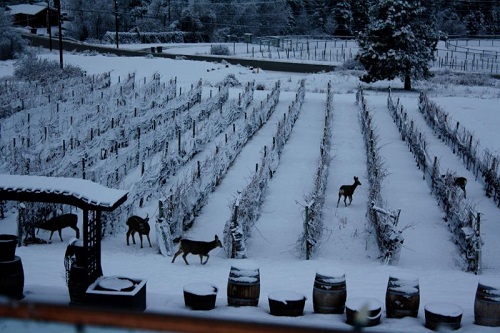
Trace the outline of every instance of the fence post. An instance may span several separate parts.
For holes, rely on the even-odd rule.
[[[304,233],[306,237],[306,260],[308,260],[310,259],[310,255],[311,245],[308,240],[309,230],[308,231],[309,213],[309,205],[306,205],[305,210],[305,216],[304,229]]]

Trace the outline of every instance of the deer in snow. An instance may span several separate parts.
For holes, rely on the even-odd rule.
[[[466,192],[467,178],[463,177],[454,177],[456,176],[445,174],[447,175],[442,175],[443,178],[445,178],[445,182],[448,182],[448,184],[453,184],[451,185],[456,186],[462,189],[464,193],[464,197],[466,200]]]
[[[63,241],[61,233],[62,229],[69,227],[75,230],[76,234],[76,238],[80,238],[80,232],[77,226],[78,216],[75,214],[68,213],[70,214],[63,214],[52,218],[48,220],[41,221],[36,227],[40,229],[51,231],[49,239],[50,241],[54,232],[58,231],[61,241]]]
[[[132,235],[133,244],[136,244],[134,235],[135,235],[136,231],[139,235],[141,244],[141,248],[143,248],[142,236],[146,234],[150,247],[152,247],[150,240],[149,234],[150,230],[149,219],[148,214],[145,219],[135,215],[129,217],[126,223],[129,228],[126,234],[127,241],[127,245],[129,245],[129,236]]]
[[[188,260],[187,262],[186,256],[190,253],[195,255],[199,255],[200,259],[200,263],[203,265],[206,264],[209,258],[209,254],[208,253],[212,250],[217,247],[224,247],[216,234],[214,240],[209,242],[201,241],[197,241],[185,239],[181,239],[179,249],[175,254],[172,260],[173,264],[175,260],[179,254],[183,253],[183,258],[186,264],[189,265]],[[203,256],[207,257],[206,258],[205,262],[203,262]]]
[[[351,204],[352,200],[352,196],[357,186],[362,184],[358,181],[358,177],[354,176],[354,184],[352,185],[342,185],[339,189],[339,195],[338,199],[337,206],[338,207],[341,197],[344,196],[344,201],[346,207],[347,205],[346,200],[348,197],[350,201],[349,205]]]

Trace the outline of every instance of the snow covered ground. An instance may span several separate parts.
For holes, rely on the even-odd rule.
[[[500,280],[500,212],[491,199],[486,198],[481,185],[444,143],[437,139],[418,112],[418,93],[394,92],[430,142],[430,150],[439,158],[443,169],[449,169],[468,178],[468,197],[482,214],[483,260],[483,274],[479,276],[461,269],[458,251],[443,220],[443,214],[398,132],[387,109],[387,86],[400,87],[400,82],[381,82],[367,87],[366,94],[369,109],[373,112],[383,158],[388,174],[382,184],[382,194],[391,210],[401,209],[400,224],[405,240],[399,262],[393,265],[385,265],[379,260],[375,234],[366,217],[368,186],[365,150],[357,113],[355,93],[359,82],[349,71],[309,75],[265,71],[213,63],[142,57],[133,58],[65,53],[65,62],[80,66],[91,75],[110,71],[113,82],[134,71],[139,80],[159,72],[163,81],[177,76],[179,86],[187,88],[202,77],[204,90],[219,82],[228,74],[234,74],[241,83],[254,80],[268,90],[280,79],[282,92],[276,112],[246,145],[185,236],[199,240],[212,240],[215,233],[221,237],[226,221],[230,218],[229,204],[251,177],[264,145],[270,145],[277,122],[294,98],[299,79],[306,78],[306,94],[302,111],[281,157],[279,166],[269,185],[259,219],[253,228],[251,242],[247,244],[249,261],[260,268],[261,287],[259,307],[227,307],[226,289],[230,267],[238,260],[226,259],[222,249],[212,250],[209,262],[202,267],[197,256],[188,255],[189,267],[179,258],[173,265],[170,258],[159,254],[153,227],[151,238],[154,247],[126,246],[125,228],[102,241],[102,267],[105,275],[117,275],[147,279],[147,311],[300,325],[351,330],[343,315],[326,315],[313,313],[312,292],[316,271],[327,268],[341,269],[346,272],[347,298],[372,297],[384,303],[388,279],[391,275],[404,273],[418,276],[420,287],[420,310],[417,318],[391,319],[382,316],[381,324],[366,331],[379,332],[425,332],[424,304],[435,302],[451,302],[463,308],[462,327],[456,332],[497,332],[498,328],[474,325],[474,301],[477,284],[481,279]],[[500,87],[497,80],[496,86],[484,87],[442,85],[427,83],[417,84],[418,89],[430,90],[429,96],[465,127],[475,132],[484,147],[500,153],[497,129],[500,122]],[[322,135],[327,84],[330,80],[334,86],[334,99],[331,160],[324,214],[325,234],[318,254],[310,260],[298,259],[295,244],[302,231],[304,198],[312,189]],[[65,229],[63,233],[64,243],[54,237],[51,244],[20,247],[15,254],[22,258],[25,277],[25,300],[69,303],[69,294],[66,286],[63,260],[68,240],[74,236],[73,230]],[[183,297],[183,286],[193,282],[208,282],[220,287],[215,309],[201,313],[185,308]],[[301,317],[276,317],[269,314],[267,295],[280,289],[303,293],[307,298],[304,313]],[[362,185],[357,188],[351,206],[337,205],[339,185],[352,184],[354,176],[358,176]],[[0,332],[40,332],[43,328],[39,325],[0,319]],[[16,211],[8,211],[6,219],[0,221],[0,233],[16,233]],[[135,211],[142,216],[149,214],[153,222],[158,207],[155,203]],[[12,75],[13,62],[2,62],[0,66],[0,76]],[[49,332],[72,332],[75,327],[65,326],[46,328]],[[39,50],[40,57],[58,60],[58,54]],[[256,91],[254,104],[265,96]],[[49,233],[41,231],[38,236],[48,240]]]

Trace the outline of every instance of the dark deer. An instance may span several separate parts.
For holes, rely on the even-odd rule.
[[[467,178],[463,177],[455,177],[454,180],[453,185],[459,187],[463,190],[464,194],[464,198],[466,198],[466,190]]]
[[[357,186],[361,184],[358,179],[355,175],[354,180],[354,184],[352,185],[342,185],[339,189],[339,195],[338,199],[337,206],[338,207],[341,197],[344,196],[344,201],[346,207],[347,205],[346,200],[348,197],[350,201],[349,206],[352,202],[352,196]]]
[[[134,235],[137,232],[139,235],[142,249],[143,247],[142,235],[146,235],[149,243],[150,247],[152,247],[150,240],[149,234],[150,230],[149,219],[148,214],[145,219],[135,215],[130,217],[129,217],[126,223],[129,228],[126,234],[127,241],[127,245],[129,245],[129,236],[132,235],[133,244],[136,244]]]
[[[41,222],[37,226],[37,228],[46,230],[51,231],[49,239],[50,241],[54,232],[58,231],[61,241],[63,241],[61,233],[61,230],[67,227],[74,229],[76,233],[76,238],[80,238],[80,232],[77,226],[78,216],[75,214],[68,213],[70,214],[63,214]]]
[[[443,177],[445,182],[449,186],[454,186],[458,187],[462,189],[464,193],[464,197],[466,200],[466,192],[467,178],[463,177],[456,177],[451,174],[445,174],[447,175],[442,175],[442,179]]]
[[[179,254],[184,253],[182,256],[187,266],[189,264],[187,260],[186,257],[189,253],[200,256],[200,262],[202,265],[206,264],[209,258],[209,254],[208,253],[212,250],[217,247],[224,247],[216,234],[215,239],[209,242],[189,240],[187,239],[181,239],[179,249],[175,254],[173,258],[172,263],[174,263],[175,259]],[[203,256],[207,257],[206,258],[205,262],[203,262]]]

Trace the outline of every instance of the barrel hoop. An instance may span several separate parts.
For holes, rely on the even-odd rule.
[[[234,302],[240,305],[251,305],[255,303],[256,302],[258,302],[259,298],[244,298],[228,297],[228,301],[229,303]]]
[[[344,289],[338,289],[340,290],[332,289],[328,290],[322,289],[315,287],[313,288],[314,292],[315,292],[327,294],[344,293],[347,291]]]
[[[392,290],[387,290],[387,293],[390,294],[409,297],[415,296],[419,296],[419,292],[413,293],[403,292]]]

